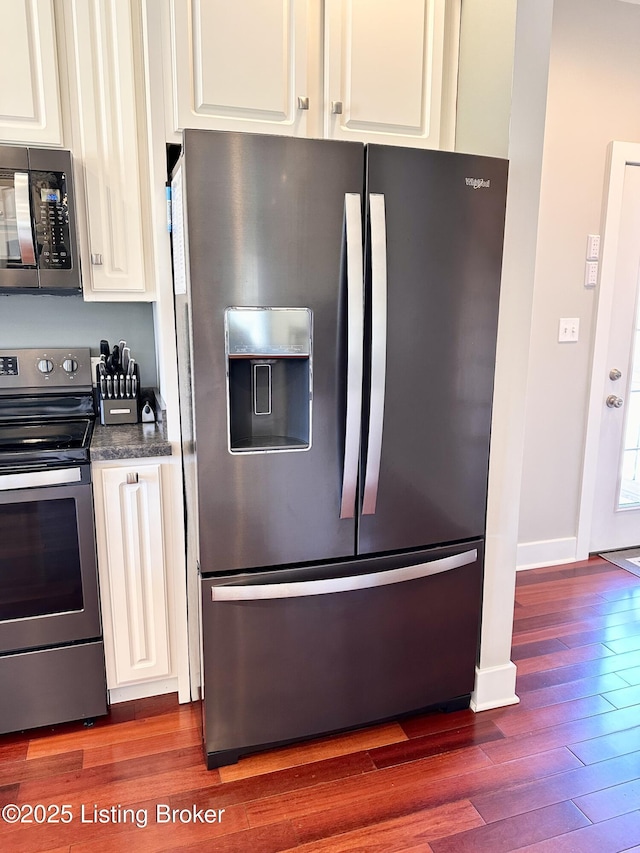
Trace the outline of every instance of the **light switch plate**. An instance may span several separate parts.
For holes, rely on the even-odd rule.
[[[579,339],[579,318],[561,318],[559,322],[559,327],[558,342],[577,342]]]

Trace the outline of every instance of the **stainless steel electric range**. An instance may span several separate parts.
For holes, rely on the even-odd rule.
[[[95,717],[107,712],[106,680],[98,592],[89,449],[95,414],[91,378],[90,351],[86,349],[0,349],[0,733]]]

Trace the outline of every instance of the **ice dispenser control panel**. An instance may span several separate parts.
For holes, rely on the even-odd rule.
[[[312,312],[306,308],[234,308],[225,311],[225,337],[227,369],[228,445],[231,453],[263,452],[307,449],[311,446],[312,362]]]

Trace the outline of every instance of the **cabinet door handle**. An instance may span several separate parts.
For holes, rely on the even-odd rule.
[[[309,97],[304,97],[298,96],[297,101],[299,111],[300,110],[309,110]]]
[[[126,481],[128,485],[138,484],[139,480],[139,476],[137,472],[129,472],[126,477]]]
[[[343,101],[331,101],[331,113],[335,115],[339,115],[343,113]]]

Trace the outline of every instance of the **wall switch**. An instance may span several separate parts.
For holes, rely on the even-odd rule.
[[[584,286],[591,289],[597,285],[598,275],[598,261],[587,261],[585,265],[585,273]]]
[[[559,327],[558,342],[577,342],[579,338],[579,318],[561,318],[559,322]]]
[[[600,235],[592,234],[588,234],[587,246],[586,259],[592,261],[599,260],[600,246]]]

